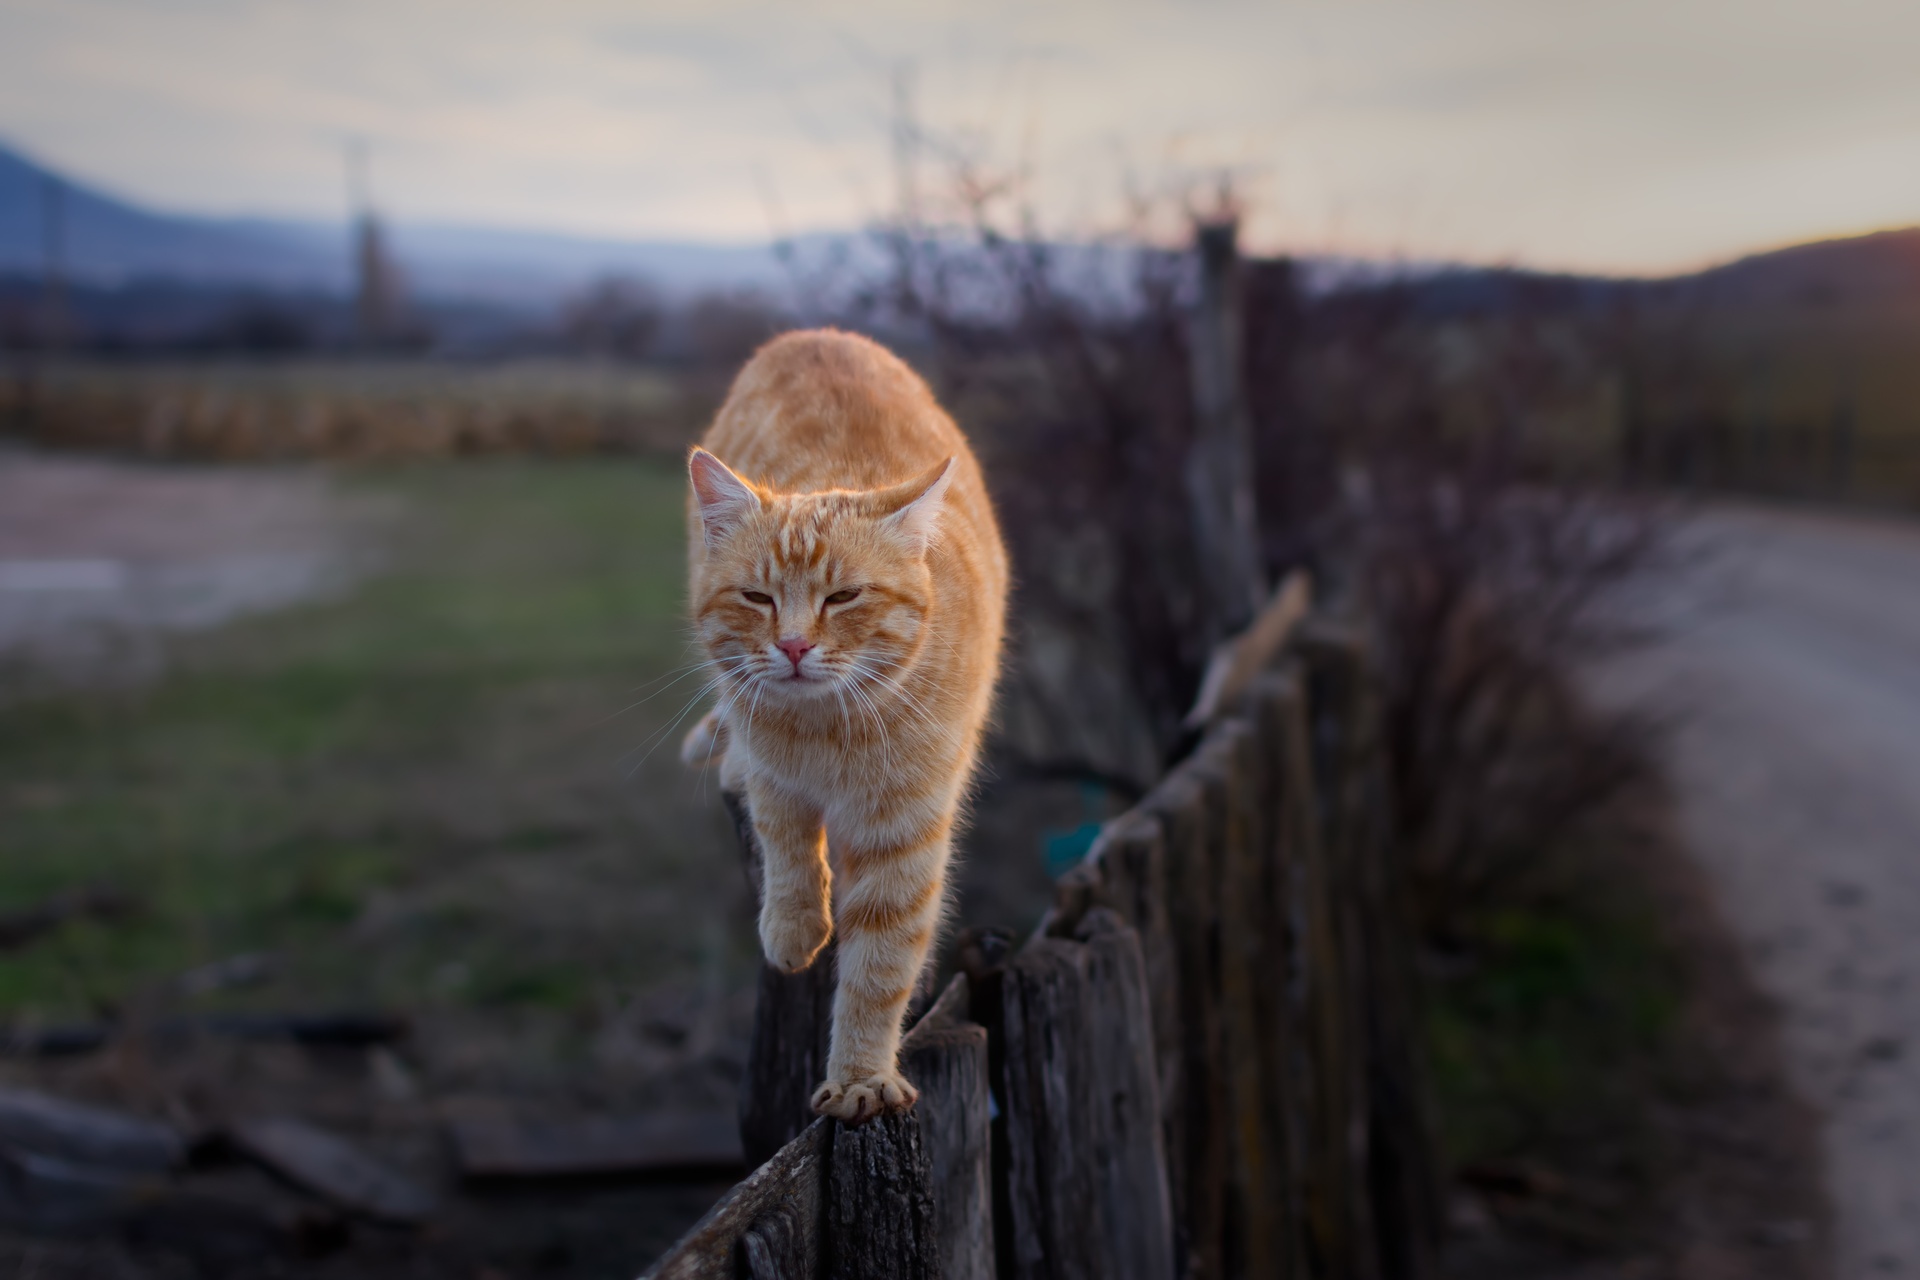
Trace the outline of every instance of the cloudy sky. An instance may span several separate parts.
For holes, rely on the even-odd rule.
[[[1229,168],[1252,206],[1250,234],[1265,246],[1635,271],[1676,269],[1805,238],[1920,223],[1920,0],[1204,0],[958,0],[952,3],[587,0],[0,0],[0,136],[71,173],[154,205],[198,212],[339,216],[345,140],[368,139],[378,200],[393,216],[631,236],[750,240],[770,231],[846,227],[876,214],[890,199],[888,129],[897,82],[907,82],[918,119],[1003,164],[1031,163],[1043,214],[1060,231],[1110,224],[1130,184],[1168,191]]]

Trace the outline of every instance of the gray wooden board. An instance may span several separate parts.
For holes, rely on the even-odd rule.
[[[291,1117],[263,1117],[229,1125],[228,1136],[238,1148],[287,1179],[348,1210],[385,1221],[411,1224],[426,1220],[437,1208],[434,1197],[418,1184],[338,1136]]]
[[[186,1142],[171,1126],[106,1108],[79,1104],[45,1094],[20,1089],[0,1088],[0,1146],[77,1164],[130,1173],[156,1172],[175,1167],[185,1158]]]
[[[90,1230],[110,1225],[134,1200],[138,1183],[124,1172],[81,1165],[29,1151],[0,1148],[0,1227],[39,1232],[68,1232]]]

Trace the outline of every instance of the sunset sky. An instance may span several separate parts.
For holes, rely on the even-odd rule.
[[[354,0],[299,4],[225,0],[0,0],[0,137],[79,177],[156,206],[184,211],[338,217],[344,208],[343,151],[349,137],[369,140],[377,198],[391,216],[625,236],[743,240],[787,230],[852,227],[889,201],[888,126],[894,79],[906,67],[923,122],[1008,161],[1031,156],[1050,227],[1065,234],[1111,223],[1128,179],[1171,188],[1229,166],[1251,201],[1251,237],[1266,247],[1642,272],[1682,268],[1796,240],[1920,222],[1920,4],[1913,0],[1471,0],[1373,0],[1345,3],[980,0],[943,4],[840,3]]]

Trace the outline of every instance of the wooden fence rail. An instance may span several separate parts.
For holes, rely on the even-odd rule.
[[[1418,1280],[1431,1276],[1441,1214],[1436,1165],[1420,1069],[1407,914],[1385,845],[1385,794],[1366,651],[1358,631],[1318,615],[1211,716],[1196,748],[1134,809],[1108,824],[1084,861],[1059,881],[1054,905],[1023,946],[992,932],[962,939],[962,970],[916,1022],[903,1049],[905,1073],[922,1089],[916,1110],[856,1129],[806,1115],[805,1098],[820,1071],[832,969],[764,979],[741,1118],[749,1149],[766,1160],[645,1274],[663,1280],[943,1277],[947,1280],[1152,1280],[1245,1277]]]

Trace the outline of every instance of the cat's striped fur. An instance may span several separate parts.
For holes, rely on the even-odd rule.
[[[793,972],[809,966],[837,929],[839,954],[828,1077],[813,1097],[815,1110],[854,1122],[911,1105],[917,1095],[896,1065],[903,1015],[941,920],[950,846],[986,725],[1000,657],[1008,577],[1006,558],[979,467],[964,438],[921,379],[882,346],[855,335],[823,330],[788,334],[768,344],[743,368],[707,436],[690,456],[690,600],[698,636],[721,681],[720,705],[686,740],[685,757],[718,757],[724,785],[744,793],[764,859],[760,936],[768,962]]]

